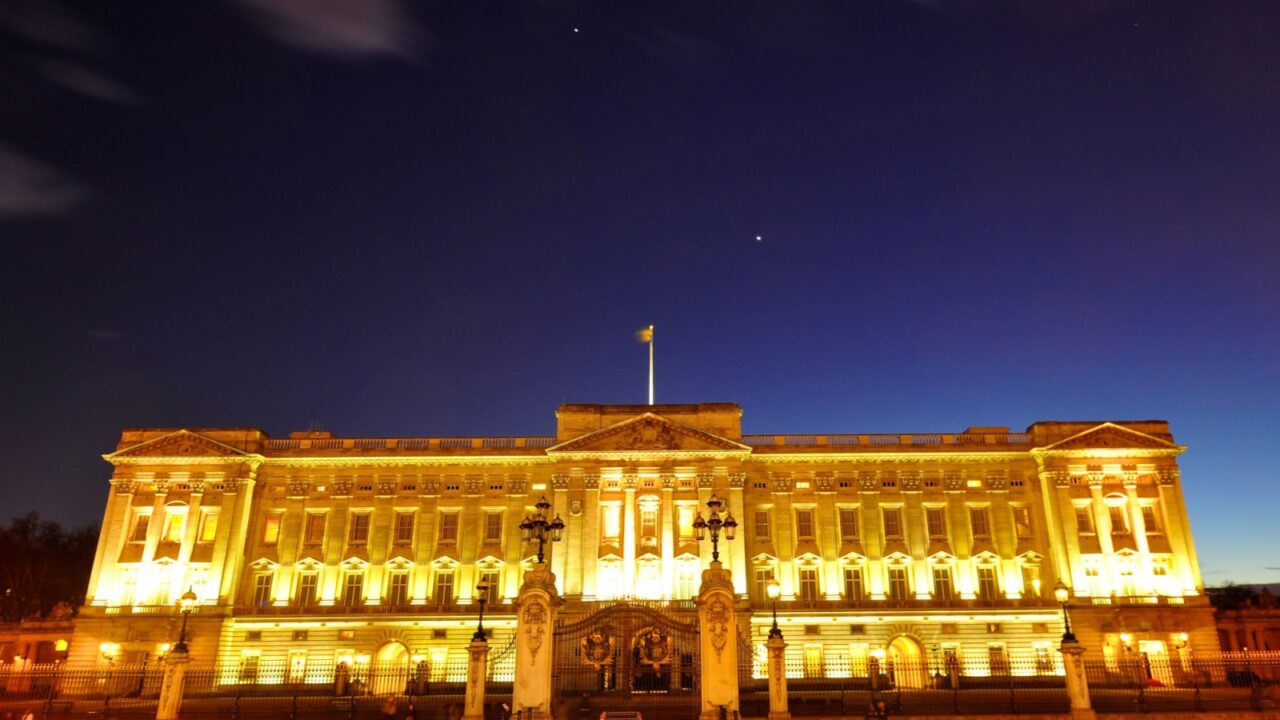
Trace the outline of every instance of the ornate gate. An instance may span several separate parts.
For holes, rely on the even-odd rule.
[[[699,639],[695,614],[633,603],[616,603],[587,614],[563,615],[558,619],[554,636],[553,702],[570,709],[579,708],[578,717],[596,717],[601,710],[638,710],[648,718],[661,716],[666,708],[685,716],[699,708]]]

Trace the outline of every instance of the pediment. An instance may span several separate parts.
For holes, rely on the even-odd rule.
[[[1113,423],[1107,422],[1072,436],[1047,447],[1048,450],[1082,450],[1103,448],[1112,449],[1160,449],[1164,450],[1179,449],[1178,445],[1157,437]]]
[[[639,416],[567,441],[547,449],[547,454],[562,453],[674,452],[700,452],[712,451],[750,452],[750,447],[693,427],[672,421],[652,413],[645,413]]]
[[[144,442],[108,455],[108,459],[122,457],[247,457],[247,453],[194,432],[183,429]]]

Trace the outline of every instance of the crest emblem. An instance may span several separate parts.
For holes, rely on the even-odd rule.
[[[642,630],[638,635],[634,643],[637,660],[643,665],[649,665],[656,671],[660,670],[661,666],[671,664],[672,646],[671,638],[656,627],[650,627]]]

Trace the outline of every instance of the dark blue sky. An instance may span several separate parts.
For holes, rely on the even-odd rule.
[[[10,516],[32,509],[67,522],[98,519],[110,470],[100,459],[127,426],[258,426],[278,436],[316,422],[343,435],[551,434],[559,402],[643,402],[647,357],[632,332],[656,324],[659,402],[739,401],[747,432],[941,432],[1052,419],[1167,419],[1183,444],[1183,481],[1207,582],[1280,580],[1277,455],[1280,444],[1280,42],[1280,4],[1136,2],[598,3],[396,3],[391,0],[230,0],[198,3],[5,1],[0,12],[0,329],[4,331],[0,509]]]

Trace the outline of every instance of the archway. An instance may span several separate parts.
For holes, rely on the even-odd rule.
[[[371,692],[376,695],[399,694],[404,692],[409,679],[409,666],[410,656],[406,646],[397,641],[390,641],[381,646],[375,655],[370,686]]]
[[[899,688],[924,688],[928,676],[923,649],[918,640],[908,635],[901,635],[894,638],[888,646],[887,659],[895,685]]]

